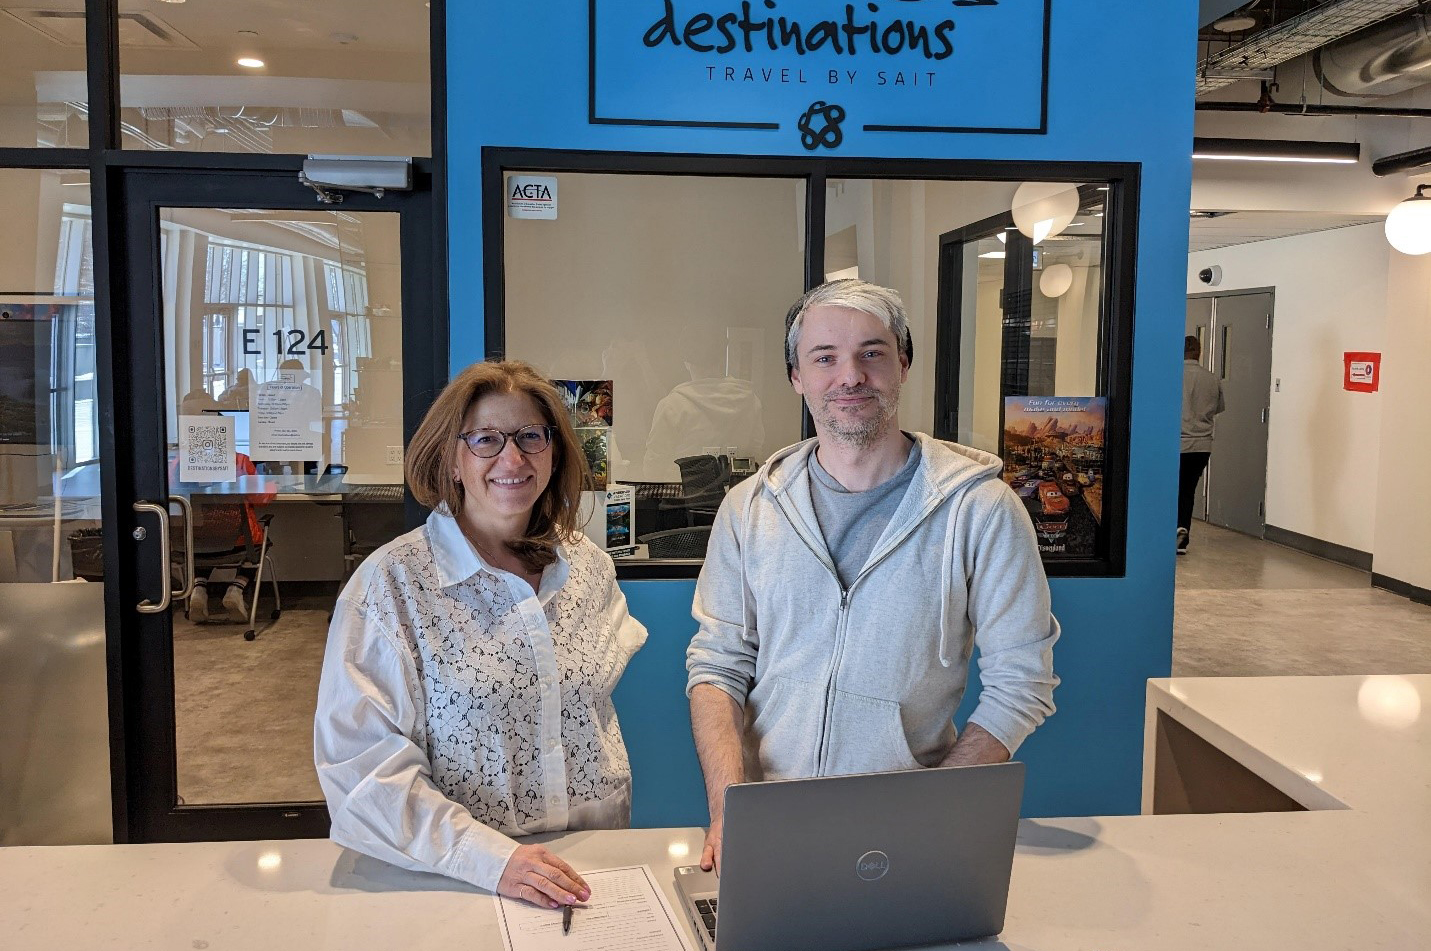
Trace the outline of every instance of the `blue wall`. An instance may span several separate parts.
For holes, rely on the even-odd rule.
[[[1121,814],[1139,810],[1144,681],[1170,672],[1173,587],[1173,532],[1190,177],[1196,0],[1058,0],[1053,6],[1047,134],[900,134],[865,132],[849,122],[836,156],[1133,162],[1142,163],[1127,576],[1119,579],[1057,579],[1052,583],[1055,611],[1065,631],[1056,651],[1058,712],[1019,752],[1029,768],[1025,815]],[[587,122],[587,0],[552,0],[539,4],[449,1],[448,37],[451,297],[451,358],[454,371],[483,357],[480,149],[485,146],[654,152],[808,155],[794,133],[769,131],[592,125]],[[704,801],[683,694],[683,651],[691,633],[691,582],[633,582],[625,585],[633,612],[652,632],[648,645],[634,661],[616,696],[636,780],[636,825],[704,824]],[[853,113],[879,109],[873,89],[844,88],[840,101]],[[966,90],[972,97],[996,94],[998,69],[985,72],[989,88]],[[710,3],[704,9],[738,9],[738,2]],[[659,15],[658,0],[626,0],[647,4]]]

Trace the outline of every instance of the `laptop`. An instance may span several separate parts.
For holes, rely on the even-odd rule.
[[[1024,778],[1023,763],[1010,763],[732,785],[726,792],[721,876],[690,866],[676,868],[676,888],[706,951],[723,951],[853,951],[946,943],[998,934],[1003,926]]]

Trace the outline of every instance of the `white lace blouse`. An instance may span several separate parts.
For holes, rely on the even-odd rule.
[[[339,596],[328,637],[315,720],[315,765],[330,810],[333,841],[409,869],[438,872],[493,891],[517,843],[510,837],[556,830],[626,827],[630,820],[630,766],[610,696],[629,659],[645,641],[646,629],[630,616],[610,558],[586,538],[558,549],[558,560],[545,569],[536,592],[521,577],[486,565],[450,515],[436,510],[424,525],[381,548],[362,564]]]

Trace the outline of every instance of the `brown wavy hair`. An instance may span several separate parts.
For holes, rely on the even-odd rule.
[[[580,532],[581,491],[590,483],[586,461],[562,399],[555,386],[530,365],[520,361],[496,361],[473,364],[465,369],[444,388],[427,412],[405,453],[405,479],[416,501],[431,509],[443,503],[454,516],[461,516],[466,496],[451,474],[457,463],[457,451],[468,451],[458,438],[472,405],[492,393],[525,393],[535,401],[553,432],[549,451],[554,453],[551,480],[535,504],[524,537],[508,543],[509,549],[531,570],[540,570],[555,561],[555,545],[572,541]]]

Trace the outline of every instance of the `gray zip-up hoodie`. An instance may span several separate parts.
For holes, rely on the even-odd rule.
[[[688,694],[697,684],[713,684],[746,707],[745,755],[747,778],[755,781],[937,766],[956,740],[952,717],[964,694],[971,649],[979,645],[982,692],[971,718],[1012,751],[1053,711],[1052,647],[1059,634],[1032,524],[1019,498],[997,477],[1003,465],[995,455],[918,434],[922,456],[904,498],[855,581],[843,589],[817,524],[811,498],[808,463],[815,439],[784,449],[728,494],[716,517],[692,612],[700,627],[687,652]]]

